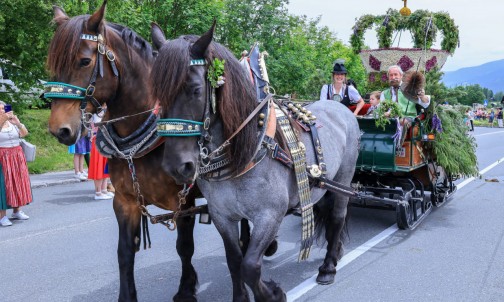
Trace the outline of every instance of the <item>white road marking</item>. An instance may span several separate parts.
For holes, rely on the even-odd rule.
[[[344,256],[338,263],[337,268],[341,269],[378,244],[393,234],[398,230],[398,227],[394,224],[374,237],[355,249],[344,255]],[[286,293],[288,302],[292,302],[298,299],[319,284],[315,283],[318,273],[304,281]],[[479,174],[482,175],[495,167],[504,161],[504,157],[503,157],[480,171]],[[476,179],[475,177],[471,177],[458,184],[456,189],[460,189]]]
[[[57,233],[62,231],[66,231],[69,229],[84,226],[82,225],[93,224],[97,222],[100,222],[114,218],[113,216],[107,216],[109,217],[98,218],[69,225],[64,226],[51,229],[34,233],[30,233],[30,234],[20,237],[13,238],[0,241],[0,245],[21,241],[23,241],[37,237],[49,234]]]
[[[477,137],[486,135],[490,135],[504,133],[504,131],[499,131],[495,132],[487,133],[475,135],[472,136]]]
[[[338,270],[350,263],[363,254],[397,231],[398,228],[395,224],[383,231],[360,246],[348,253],[339,261],[337,266]],[[317,285],[316,281],[317,273],[294,288],[287,293],[287,301],[294,301],[306,293]]]

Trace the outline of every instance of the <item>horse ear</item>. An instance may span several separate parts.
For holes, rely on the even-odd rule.
[[[166,41],[167,41],[162,29],[161,29],[159,25],[154,22],[152,22],[151,25],[151,35],[154,46],[159,50],[163,45]]]
[[[213,36],[215,29],[216,24],[216,20],[214,20],[214,21],[209,31],[208,31],[203,35],[195,42],[191,48],[191,54],[192,54],[194,58],[203,58],[205,57],[205,53],[207,49],[213,38]]]
[[[105,12],[106,8],[107,0],[104,0],[104,1],[101,7],[90,17],[88,21],[87,28],[90,32],[99,33],[103,31]]]
[[[54,15],[53,22],[55,22],[57,26],[59,26],[69,20],[69,18],[63,10],[63,9],[57,6],[53,6],[53,11]]]

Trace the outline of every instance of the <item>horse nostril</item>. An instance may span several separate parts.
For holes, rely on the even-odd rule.
[[[178,173],[182,176],[186,178],[191,178],[195,175],[196,171],[195,166],[192,162],[187,162],[180,166],[179,167],[177,170]]]
[[[62,128],[61,128],[58,130],[57,137],[64,140],[68,139],[71,135],[71,129],[66,127]]]

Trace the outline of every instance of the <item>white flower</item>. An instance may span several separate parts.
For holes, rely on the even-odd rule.
[[[219,76],[217,80],[217,87],[219,87],[225,84],[225,77],[221,76]]]

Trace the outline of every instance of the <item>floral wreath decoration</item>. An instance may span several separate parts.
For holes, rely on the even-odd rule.
[[[215,89],[220,87],[225,84],[224,69],[225,71],[225,60],[221,60],[217,58],[215,58],[209,66],[208,69],[207,74],[207,78],[209,81],[211,86]]]
[[[368,73],[368,90],[382,90],[386,86],[387,80],[386,70],[388,66],[399,65],[406,72],[415,68],[420,71],[430,71],[435,68],[440,69],[449,55],[452,55],[459,44],[459,30],[447,12],[432,13],[426,10],[418,10],[413,13],[406,6],[406,0],[404,0],[404,7],[399,11],[390,8],[385,15],[375,15],[366,14],[357,19],[353,29],[353,33],[350,39],[351,46],[356,54],[360,54],[362,62]],[[406,48],[392,47],[394,34],[406,30],[412,33],[413,41],[413,48]],[[364,40],[364,35],[367,30],[375,27],[378,40],[378,49],[365,49]],[[431,49],[438,32],[442,32],[441,50]]]

